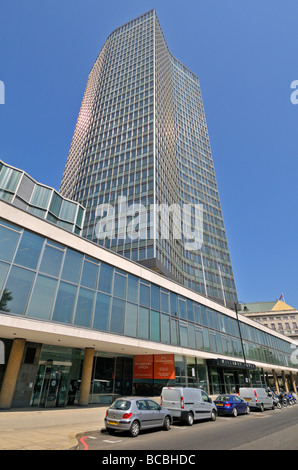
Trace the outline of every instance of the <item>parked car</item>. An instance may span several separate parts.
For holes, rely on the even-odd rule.
[[[248,402],[235,395],[224,394],[218,396],[214,401],[215,405],[216,404],[218,415],[232,415],[236,417],[240,414],[250,414],[250,408]]]
[[[173,420],[172,413],[168,410],[149,398],[139,397],[123,397],[115,400],[111,406],[107,409],[105,419],[105,426],[108,432],[121,431],[128,431],[132,437],[137,437],[141,430],[159,427],[169,430]]]
[[[182,420],[191,427],[195,420],[206,419],[216,420],[217,412],[216,406],[212,400],[203,389],[183,387],[162,387],[161,403],[172,412],[174,418]]]
[[[264,412],[264,409],[273,409],[275,408],[274,404],[273,399],[264,388],[252,388],[244,387],[239,389],[238,396],[246,401],[249,405],[251,409],[257,409]]]

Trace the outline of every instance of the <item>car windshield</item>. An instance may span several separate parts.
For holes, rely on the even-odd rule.
[[[112,409],[119,410],[128,410],[130,407],[131,406],[131,402],[127,400],[123,400],[119,399],[112,404],[110,408]]]
[[[217,397],[215,401],[222,401],[226,402],[230,401],[230,396],[228,395],[221,395]]]

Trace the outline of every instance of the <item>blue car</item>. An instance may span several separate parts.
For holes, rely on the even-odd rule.
[[[216,404],[218,415],[233,415],[235,418],[239,414],[250,414],[250,408],[247,402],[235,395],[226,394],[222,394],[217,397],[214,401],[215,405]]]

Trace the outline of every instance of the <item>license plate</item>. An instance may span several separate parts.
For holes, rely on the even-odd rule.
[[[217,406],[223,406],[223,404],[218,403]]]
[[[251,400],[247,398],[246,399],[245,397],[245,401],[248,402]]]
[[[109,424],[112,425],[117,425],[118,423],[114,421],[109,421]]]

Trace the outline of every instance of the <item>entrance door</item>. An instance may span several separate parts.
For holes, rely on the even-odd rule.
[[[65,365],[65,363],[52,363],[40,364],[34,389],[34,394],[32,400],[32,406],[49,407],[61,407],[66,405],[67,394],[68,390],[68,381],[70,369],[70,365]]]
[[[224,373],[224,377],[226,389],[226,393],[230,394],[232,393],[236,393],[236,387],[234,375],[233,373]]]

